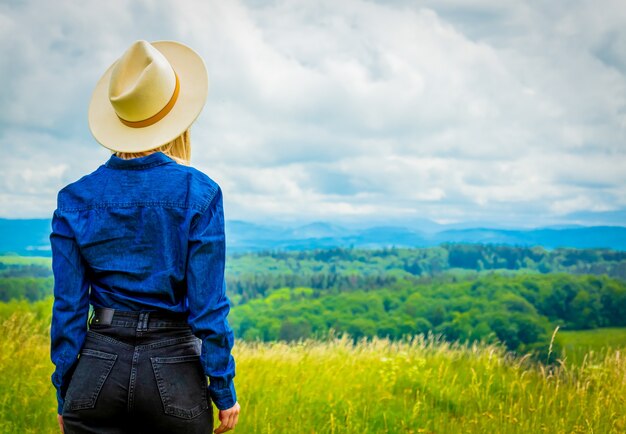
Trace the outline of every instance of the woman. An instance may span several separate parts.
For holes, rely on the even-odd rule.
[[[231,304],[224,290],[225,242],[222,190],[208,175],[190,166],[189,128],[204,107],[208,88],[207,72],[200,56],[187,46],[173,41],[153,42],[137,41],[106,71],[96,86],[89,108],[89,124],[96,141],[113,152],[108,161],[93,172],[64,187],[59,193],[50,236],[55,295],[51,328],[51,358],[56,367],[52,381],[57,390],[58,418],[61,430],[67,433],[206,433],[213,430],[213,402],[219,410],[220,426],[213,432],[222,433],[235,428],[240,410],[234,386],[235,364],[231,351],[235,340],[227,319]]]

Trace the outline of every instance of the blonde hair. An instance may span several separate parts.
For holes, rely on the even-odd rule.
[[[113,152],[118,158],[129,159],[145,156],[157,152],[162,152],[177,162],[177,163],[189,166],[190,165],[191,155],[190,130],[188,129],[179,136],[170,142],[150,150],[138,152],[123,152],[117,151]]]

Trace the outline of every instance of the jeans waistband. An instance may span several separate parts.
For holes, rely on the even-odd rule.
[[[178,313],[163,311],[126,311],[108,308],[95,307],[90,323],[97,325],[108,325],[137,328],[139,330],[144,330],[155,327],[183,327],[188,326],[188,313]]]

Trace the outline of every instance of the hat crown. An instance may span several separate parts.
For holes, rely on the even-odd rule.
[[[121,119],[132,122],[142,121],[151,117],[160,112],[172,98],[176,85],[176,76],[172,67],[164,55],[147,41],[139,40],[131,45],[115,64],[111,73],[109,85],[109,100],[116,113]]]

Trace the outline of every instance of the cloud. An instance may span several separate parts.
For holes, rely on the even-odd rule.
[[[68,2],[31,1],[0,6],[0,53],[11,60],[0,72],[6,91],[0,93],[0,147],[14,147],[10,160],[1,163],[0,216],[17,216],[8,198],[28,197],[33,203],[25,209],[34,216],[48,216],[54,190],[103,164],[110,153],[93,141],[86,127],[86,112],[92,89],[101,74],[134,39],[176,39],[190,44],[205,58],[211,79],[208,103],[192,130],[193,162],[223,186],[227,218],[287,219],[292,221],[358,219],[380,220],[430,218],[439,221],[479,219],[526,225],[566,222],[568,213],[589,211],[608,212],[626,208],[625,150],[626,112],[626,13],[614,1],[594,2],[531,4],[508,1],[413,1],[373,2],[360,0],[330,1],[217,2],[123,1],[112,3],[89,1],[81,9]],[[30,197],[36,178],[14,182],[17,172],[48,175],[47,188]]]

